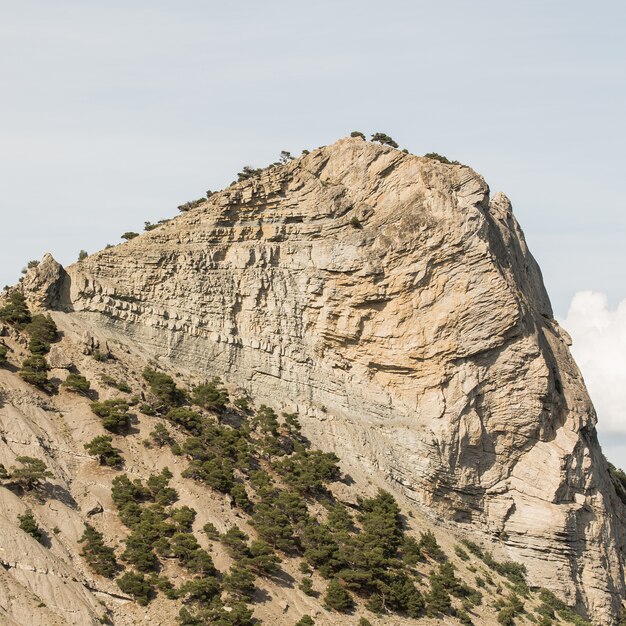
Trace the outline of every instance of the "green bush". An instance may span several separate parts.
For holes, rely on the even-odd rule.
[[[576,626],[590,626],[590,622],[589,622],[577,614],[561,600],[558,598],[551,592],[545,589],[541,589],[539,595],[540,600],[547,606],[553,609],[559,616],[563,620]]]
[[[514,626],[515,622],[514,618],[515,614],[514,610],[510,607],[504,607],[500,612],[499,610],[497,619],[499,624],[503,626]]]
[[[256,575],[247,568],[236,563],[230,570],[229,574],[224,577],[224,588],[232,597],[242,600],[251,600],[255,592],[255,583]]]
[[[102,422],[105,429],[117,433],[123,433],[129,428],[131,416],[128,412],[129,408],[129,403],[121,399],[112,399],[101,402],[92,402],[91,408],[95,415],[102,418]]]
[[[132,231],[127,231],[121,235],[121,238],[127,240],[125,241],[129,241],[139,236],[139,233]]]
[[[20,292],[14,291],[9,295],[7,304],[4,307],[0,308],[0,322],[5,322],[16,326],[20,328],[27,324],[31,321],[31,315],[24,296]]]
[[[452,606],[450,595],[440,578],[436,577],[431,577],[431,587],[429,592],[426,597],[427,603],[427,610],[430,615],[447,614],[451,612]]]
[[[419,544],[420,551],[425,554],[430,558],[437,561],[442,561],[446,558],[445,554],[439,545],[434,534],[429,529],[425,533],[421,533]]]
[[[51,368],[43,355],[34,354],[23,361],[19,374],[24,381],[37,387],[47,392],[53,391],[54,387],[52,383],[48,378],[47,373]]]
[[[151,495],[147,488],[143,486],[142,481],[138,479],[132,481],[124,474],[114,478],[112,482],[112,487],[111,494],[114,504],[120,509],[129,504],[142,502],[150,499]]]
[[[296,626],[314,626],[315,623],[313,619],[308,615],[304,615],[295,625]]]
[[[90,455],[98,457],[99,464],[110,467],[114,467],[122,465],[124,461],[119,449],[112,447],[112,437],[108,435],[100,435],[91,440],[90,442],[84,445],[84,447]]]
[[[19,456],[15,459],[22,467],[16,468],[12,468],[10,475],[12,482],[18,484],[27,490],[31,490],[40,487],[45,478],[54,476],[47,468],[46,464],[41,460],[33,457],[25,456]]]
[[[83,544],[82,549],[80,554],[86,561],[95,573],[108,578],[113,578],[119,568],[113,549],[105,544],[103,535],[89,524],[87,524],[79,543]]]
[[[223,387],[220,379],[216,377],[211,380],[213,381],[197,386],[193,388],[191,397],[193,404],[200,406],[206,409],[219,411],[224,409],[229,400],[229,396],[227,390]]]
[[[324,602],[333,610],[343,613],[349,613],[354,607],[354,602],[350,594],[337,580],[333,579],[328,585],[324,597]]]
[[[273,547],[263,540],[254,540],[250,545],[245,560],[249,567],[255,572],[260,575],[275,575],[279,570],[279,566],[281,559],[277,556]]]
[[[206,201],[206,198],[199,198],[199,199],[187,202],[177,207],[180,212],[185,212],[198,207]],[[207,197],[210,192],[213,196],[213,192],[207,191]]]
[[[208,539],[213,540],[217,540],[221,537],[215,525],[210,522],[208,522],[203,526],[203,530],[207,536]]]
[[[87,251],[81,249],[78,255],[78,262],[80,262],[84,260],[88,257],[88,255]]]
[[[258,176],[262,173],[263,169],[261,168],[253,168],[252,166],[246,165],[242,169],[237,175],[237,182],[244,181]]]
[[[36,521],[31,510],[29,508],[25,513],[18,515],[19,527],[20,529],[30,535],[42,544],[43,540],[43,532]]]
[[[27,324],[26,329],[30,336],[29,350],[34,354],[46,354],[50,349],[50,344],[58,339],[58,330],[56,324],[49,314],[46,316],[41,314],[37,314],[32,317],[31,322]]]
[[[184,395],[177,387],[173,379],[168,375],[162,372],[159,372],[147,366],[143,371],[143,377],[148,382],[151,391],[160,403],[160,410],[173,406],[179,406],[184,400]]]
[[[140,605],[144,606],[148,604],[154,596],[154,587],[142,573],[131,572],[127,572],[117,580],[118,586],[122,592],[131,595]]]
[[[218,580],[213,576],[208,576],[203,578],[189,580],[182,584],[179,590],[180,597],[186,597],[187,601],[195,601],[204,604],[210,603],[212,599],[219,596],[221,589]]]
[[[470,557],[469,556],[465,550],[458,545],[455,545],[454,548],[455,553],[460,559],[464,561],[468,561]]]
[[[354,138],[359,137],[363,139],[364,141],[366,138],[366,137],[362,132],[358,131],[353,131],[350,133],[350,137]]]
[[[172,422],[180,426],[189,432],[197,435],[202,432],[203,422],[204,421],[201,414],[185,407],[177,407],[169,410],[165,417]]]
[[[377,142],[384,145],[388,145],[392,147],[397,149],[399,147],[397,143],[387,134],[378,132],[371,135],[371,142]]]
[[[0,343],[0,366],[4,366],[7,362],[8,349],[7,347],[4,343]]]
[[[309,596],[316,596],[313,586],[312,579],[308,577],[302,579],[299,585],[299,589]]]
[[[467,539],[462,539],[461,542],[470,552],[479,558],[484,558],[484,553],[481,547],[477,544]]]
[[[125,539],[126,548],[122,556],[123,559],[134,566],[138,571],[147,573],[158,571],[160,564],[159,559],[153,551],[156,540],[145,531],[153,531],[149,524],[143,524],[141,528],[136,527],[141,523],[141,518],[137,523],[131,534]]]
[[[90,389],[90,382],[83,376],[79,374],[75,373],[70,373],[62,384],[62,386],[66,388],[69,391],[82,394],[87,394]]]
[[[426,153],[423,157],[438,161],[444,164],[447,164],[457,165],[461,164],[457,161],[451,161],[446,158],[446,157],[434,152]]]

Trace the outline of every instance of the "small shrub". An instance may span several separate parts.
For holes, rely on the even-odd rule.
[[[461,164],[457,161],[451,161],[446,158],[446,157],[434,152],[426,153],[423,157],[438,161],[444,164],[458,165]]]
[[[78,255],[78,262],[80,262],[84,260],[88,257],[88,255],[87,251],[81,249]]]
[[[102,418],[102,422],[105,429],[117,433],[126,431],[130,424],[130,420],[131,416],[128,412],[129,406],[126,401],[119,399],[113,399],[102,402],[94,402],[90,405],[92,410],[98,417]]]
[[[499,611],[497,619],[498,623],[504,626],[514,626],[515,622],[514,618],[515,614],[514,610],[510,607],[505,607]]]
[[[383,145],[388,145],[392,147],[397,149],[399,147],[397,143],[388,135],[384,133],[377,132],[377,133],[372,134],[371,139],[372,142],[377,142]]]
[[[316,596],[313,586],[311,578],[307,577],[302,579],[299,585],[299,589],[308,596]]]
[[[353,216],[350,220],[350,224],[353,228],[358,229],[362,228],[362,225],[359,219],[355,216]]]
[[[246,165],[242,169],[237,175],[237,182],[244,181],[258,176],[262,173],[263,169],[261,168],[253,168],[252,166]]]
[[[473,622],[470,615],[466,611],[462,609],[458,609],[456,612],[456,617],[463,626],[473,626]]]
[[[429,529],[424,533],[422,533],[418,544],[421,551],[432,559],[438,561],[444,561],[446,557],[445,554],[439,545],[434,534]]]
[[[208,522],[203,526],[203,530],[207,536],[208,539],[213,540],[219,540],[220,535],[215,525],[210,522]]]
[[[161,403],[161,408],[173,406],[179,406],[184,400],[184,395],[177,387],[173,379],[168,375],[162,372],[159,372],[147,366],[143,371],[143,377],[148,383],[152,392]]]
[[[484,553],[481,547],[477,544],[467,539],[462,539],[461,542],[470,552],[479,558],[484,558]]]
[[[0,343],[0,366],[7,364],[7,358],[8,350],[7,346],[4,343]]]
[[[90,382],[83,376],[79,374],[75,373],[70,373],[62,384],[64,388],[75,393],[86,394],[90,391]]]
[[[469,556],[465,550],[458,545],[455,545],[454,548],[455,553],[460,559],[464,561],[468,561],[470,557]]]
[[[198,198],[200,199],[193,200],[178,206],[178,210],[182,212],[186,212],[192,209],[196,208],[201,205],[206,201],[206,198]],[[212,194],[213,192],[207,192],[207,196],[210,193]]]
[[[431,577],[431,588],[426,597],[427,601],[427,610],[430,615],[447,614],[451,612],[452,606],[449,592],[439,577]]]
[[[139,236],[139,233],[132,231],[127,231],[121,235],[121,238],[127,240],[125,241],[129,241]]]
[[[120,453],[120,451],[112,446],[112,437],[108,435],[100,435],[91,440],[89,443],[84,445],[84,447],[90,455],[98,457],[100,465],[111,467],[119,466],[123,464],[123,458]]]
[[[154,443],[160,447],[174,443],[174,440],[169,431],[163,424],[157,423],[154,428],[150,433],[150,436]]]
[[[36,521],[31,510],[30,509],[18,516],[19,526],[20,529],[30,535],[42,544],[43,540],[43,533]]]
[[[354,138],[358,137],[364,140],[366,139],[366,137],[362,132],[358,131],[353,131],[350,133],[350,137]]]
[[[304,615],[295,625],[296,626],[314,626],[315,623],[313,619],[308,615]]]
[[[19,372],[20,377],[26,382],[35,386],[44,391],[49,392],[53,391],[54,387],[52,383],[48,378],[47,372],[51,369],[44,356],[35,354],[25,359]]]
[[[242,411],[246,412],[246,411],[250,410],[250,402],[247,398],[243,397],[239,397],[234,400],[233,404],[234,406]]]

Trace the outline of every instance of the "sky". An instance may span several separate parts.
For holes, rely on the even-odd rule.
[[[557,316],[574,337],[573,347],[599,413],[599,431],[606,454],[617,464],[626,465],[626,400],[602,383],[605,346],[615,348],[623,334],[626,291],[626,209],[622,191],[626,138],[626,3],[614,1],[531,0],[521,3],[487,0],[435,2],[419,0],[319,0],[313,3],[282,0],[223,2],[207,0],[0,0],[0,285],[15,283],[27,262],[49,251],[64,265],[75,260],[81,248],[91,252],[118,241],[122,232],[142,229],[143,223],[177,215],[177,205],[229,184],[243,165],[263,166],[275,160],[282,149],[295,153],[331,142],[353,130],[387,133],[416,155],[434,151],[468,164],[484,175],[492,190],[506,192],[541,268]],[[613,384],[626,390],[626,364],[617,353],[610,367]],[[599,318],[610,320],[598,329]]]

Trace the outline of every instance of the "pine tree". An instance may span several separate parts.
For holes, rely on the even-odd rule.
[[[23,466],[19,468],[13,468],[10,473],[12,481],[20,485],[25,489],[29,491],[40,486],[43,480],[53,476],[43,461],[36,458],[25,456],[18,456],[15,460]]]
[[[371,135],[371,142],[376,142],[380,143],[384,145],[388,145],[394,148],[399,148],[398,144],[388,135],[384,133],[378,132]]]
[[[324,602],[331,608],[339,612],[346,613],[350,612],[354,608],[354,603],[351,595],[336,579],[332,579],[328,585],[324,598]]]
[[[148,579],[145,578],[144,574],[133,572],[126,572],[124,575],[117,579],[117,583],[122,592],[132,595],[139,605],[145,606],[150,602],[154,595],[154,588]]]
[[[223,387],[220,379],[216,377],[204,385],[200,385],[193,388],[191,397],[193,404],[197,405],[209,410],[219,411],[224,409],[229,400],[229,396],[227,390]]]
[[[112,447],[112,437],[109,435],[100,435],[91,440],[90,442],[84,445],[84,447],[90,455],[98,457],[99,464],[111,467],[116,467],[122,465],[124,461],[119,449]]]
[[[4,307],[0,308],[0,322],[6,322],[20,328],[31,321],[31,315],[26,302],[25,298],[21,292],[14,291],[9,295],[7,304]]]
[[[448,614],[452,608],[450,596],[448,592],[439,578],[435,577],[431,579],[431,589],[427,596],[427,603],[428,613],[432,615],[440,614]]]
[[[102,533],[98,532],[95,528],[87,524],[84,532],[79,542],[84,544],[81,551],[81,555],[87,562],[93,571],[98,574],[108,578],[112,578],[119,568],[113,549],[105,545]]]
[[[231,569],[229,573],[224,580],[224,587],[233,597],[245,600],[251,600],[255,591],[255,575],[248,568],[235,564]]]
[[[53,385],[49,380],[47,374],[50,368],[44,356],[38,354],[35,354],[25,359],[22,364],[19,374],[23,380],[45,391],[50,392],[53,390]]]
[[[102,423],[105,429],[117,433],[122,433],[126,431],[130,425],[129,403],[121,399],[112,399],[101,402],[95,402],[91,404],[91,409],[98,417],[102,418]]]

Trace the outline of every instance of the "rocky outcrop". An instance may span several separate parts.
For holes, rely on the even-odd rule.
[[[506,196],[497,193],[491,200],[487,183],[474,171],[357,140],[345,139],[216,194],[200,206],[132,241],[97,253],[63,272],[47,260],[23,283],[30,300],[68,311],[69,316],[113,341],[125,342],[149,358],[165,360],[198,377],[220,374],[260,401],[301,411],[308,435],[316,444],[341,451],[341,458],[371,473],[373,479],[395,485],[422,510],[454,528],[491,537],[508,557],[526,563],[533,584],[548,586],[601,624],[611,624],[623,593],[624,507],[615,494],[595,434],[595,414],[580,374],[569,353],[567,336],[554,320],[538,267],[530,254]]]

